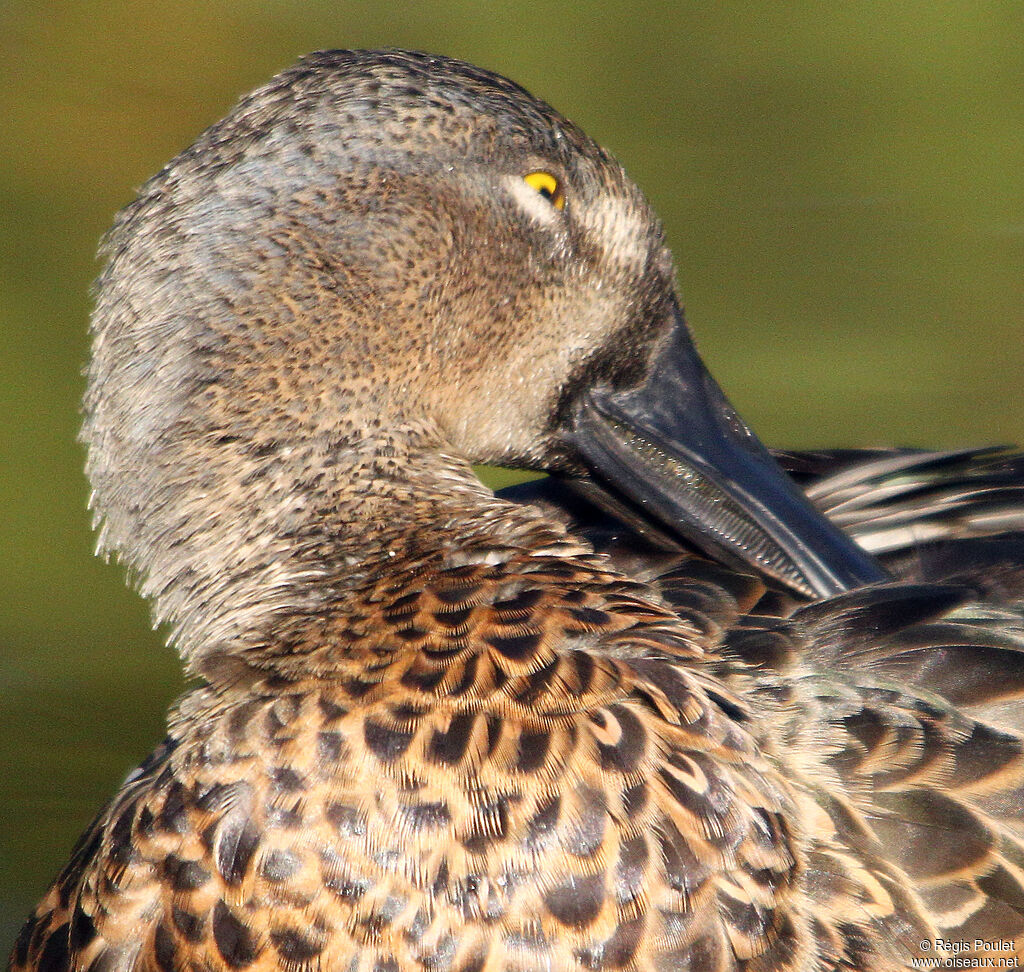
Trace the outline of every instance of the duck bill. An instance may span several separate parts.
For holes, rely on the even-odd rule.
[[[672,329],[641,386],[623,391],[590,390],[576,407],[572,437],[577,449],[601,483],[676,534],[712,556],[742,569],[754,569],[807,597],[824,597],[888,578],[878,563],[815,508],[736,413],[698,355],[678,306],[674,303]]]

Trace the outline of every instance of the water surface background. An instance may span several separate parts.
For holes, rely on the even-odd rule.
[[[160,739],[166,706],[180,688],[176,662],[148,626],[146,606],[123,585],[122,571],[93,559],[80,450],[74,440],[96,240],[139,184],[229,108],[236,98],[311,48],[405,46],[453,54],[508,74],[579,122],[623,161],[666,221],[690,318],[707,360],[741,411],[772,445],[895,444],[938,445],[1024,441],[1024,8],[1018,2],[654,2],[352,2],[97,0],[44,3],[7,0],[0,7],[0,509],[0,953],[66,857],[76,836],[126,773]]]

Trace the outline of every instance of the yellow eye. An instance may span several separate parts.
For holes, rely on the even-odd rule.
[[[560,210],[564,209],[566,201],[563,189],[558,179],[546,171],[535,171],[524,176],[524,181],[550,202],[554,206]]]

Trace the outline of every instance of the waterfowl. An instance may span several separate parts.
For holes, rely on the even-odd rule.
[[[89,829],[17,940],[14,970],[462,970],[899,970],[946,942],[1003,958],[1024,954],[1024,706],[1024,462],[999,453],[833,453],[780,455],[793,486],[729,406],[693,351],[675,296],[673,264],[654,213],[614,160],[569,122],[509,81],[461,62],[406,51],[315,53],[253,93],[143,187],[112,228],[97,293],[83,432],[102,548],[126,562],[199,684],[175,705],[165,742],[132,774]],[[562,477],[495,497],[472,474],[479,461],[541,469]]]

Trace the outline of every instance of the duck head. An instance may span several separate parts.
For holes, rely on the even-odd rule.
[[[457,61],[405,51],[314,53],[250,95],[149,182],[119,217],[105,244],[108,263],[98,283],[83,432],[102,547],[126,558],[185,647],[237,636],[246,621],[214,605],[240,597],[239,578],[249,578],[248,613],[317,598],[317,582],[344,532],[397,516],[393,503],[418,491],[409,469],[427,469],[430,456],[445,458],[432,475],[469,494],[461,471],[474,462],[596,476],[612,492],[718,556],[759,569],[807,595],[825,595],[882,577],[877,565],[809,506],[730,406],[700,361],[683,321],[675,293],[673,262],[654,212],[617,163],[578,128],[510,81]]]

